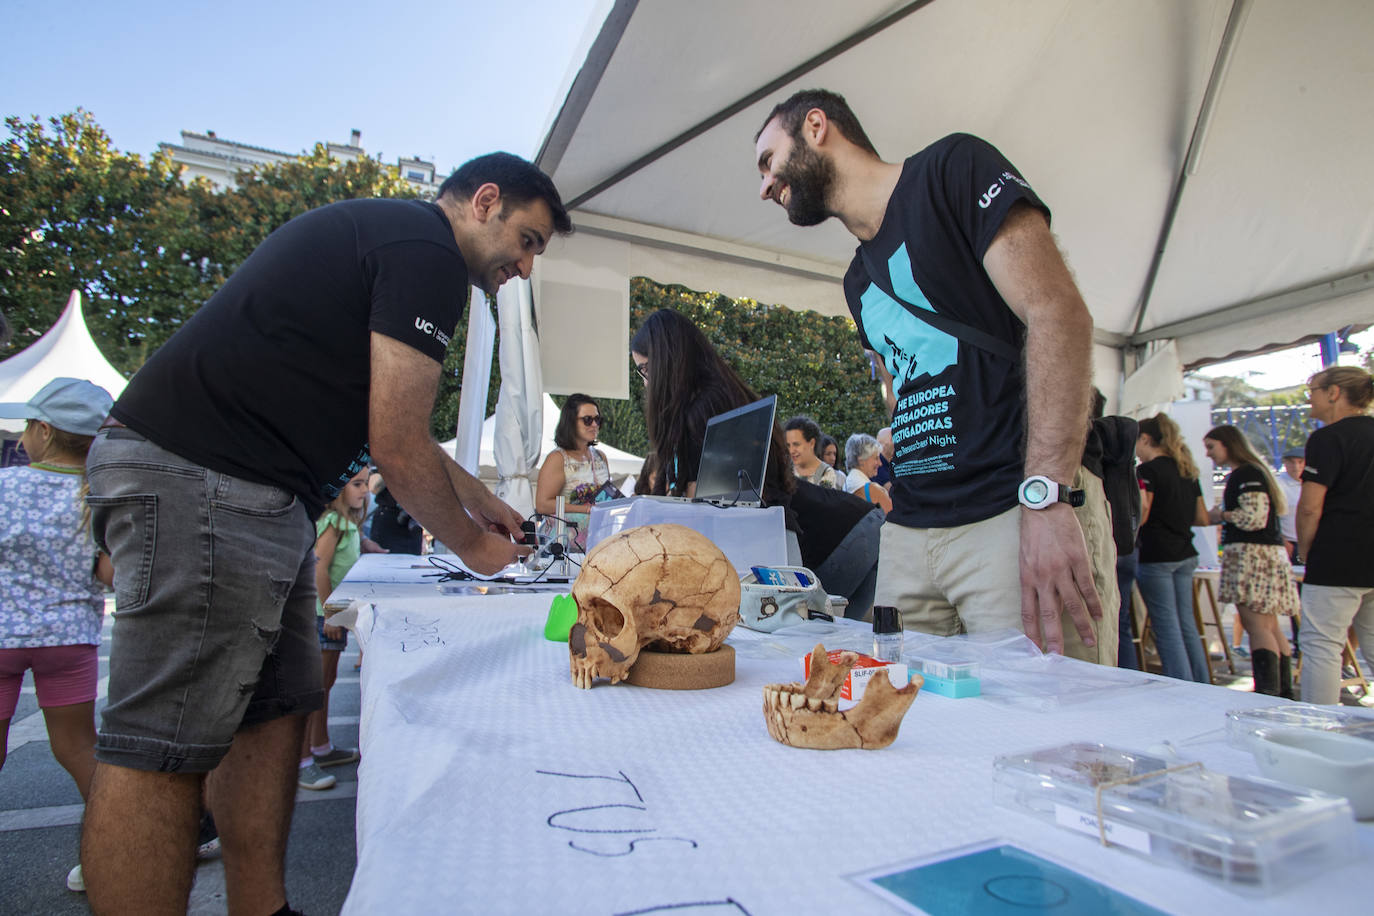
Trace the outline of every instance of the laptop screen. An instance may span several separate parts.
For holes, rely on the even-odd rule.
[[[695,493],[695,499],[728,503],[757,504],[762,500],[761,493],[767,465],[776,411],[777,396],[773,395],[714,417],[708,423],[704,437]]]

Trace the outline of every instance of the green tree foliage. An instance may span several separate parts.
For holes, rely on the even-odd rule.
[[[1213,399],[1214,407],[1218,408],[1233,407],[1252,407],[1257,406],[1258,402],[1256,389],[1241,378],[1228,376],[1219,376],[1212,380]]]
[[[214,232],[223,258],[235,266],[243,261],[264,238],[291,219],[315,208],[343,200],[363,198],[416,198],[418,194],[414,187],[400,177],[397,168],[368,157],[342,161],[331,158],[323,144],[317,144],[311,153],[283,163],[257,167],[237,175],[237,189],[211,194],[201,204],[209,229]]]
[[[82,291],[91,332],[112,364],[130,373],[185,319],[188,301],[198,304],[217,284],[220,272],[202,231],[192,197],[178,179],[175,167],[163,153],[148,160],[114,150],[108,137],[87,112],[79,111],[49,120],[6,118],[10,136],[0,149],[0,303],[15,331],[0,359],[30,345],[57,321],[72,289]]]
[[[118,151],[90,114],[80,110],[50,120],[7,118],[9,138],[0,149],[0,305],[13,328],[13,341],[0,352],[2,359],[30,345],[57,321],[72,289],[83,291],[87,322],[98,345],[116,367],[131,375],[224,281],[266,236],[290,219],[313,208],[344,199],[417,196],[395,167],[370,158],[332,160],[323,145],[295,160],[239,174],[237,188],[219,192],[203,179],[183,184],[176,165],[162,152],[145,159]],[[874,431],[887,422],[883,406],[850,321],[658,284],[636,277],[631,286],[632,330],[657,308],[676,307],[695,321],[719,350],[761,394],[779,394],[781,417],[807,412],[841,442],[851,431]],[[455,427],[467,324],[466,311],[444,365],[432,429],[438,439],[451,438]],[[642,455],[647,439],[638,389],[631,399],[601,404],[610,422],[604,434],[609,443]],[[499,388],[499,370],[494,359],[486,412],[492,412]]]
[[[631,280],[631,336],[649,314],[661,308],[674,308],[693,320],[722,355],[760,395],[778,394],[780,420],[801,412],[811,416],[842,445],[852,432],[874,433],[889,422],[878,385],[872,378],[851,319],[764,305],[750,299],[732,299],[721,294],[696,292],[680,286],[663,286],[643,277]],[[647,433],[643,417],[642,388],[633,370],[631,376],[636,395],[627,400],[601,400],[600,409],[610,420],[603,439],[614,446],[641,455],[647,450]]]

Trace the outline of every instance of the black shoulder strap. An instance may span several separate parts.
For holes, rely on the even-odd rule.
[[[870,279],[887,295],[904,306],[914,317],[939,330],[992,354],[1014,363],[1020,363],[1021,354],[1018,349],[988,333],[928,309],[918,307],[896,295],[884,272],[876,268],[864,246],[860,245],[858,249]]]

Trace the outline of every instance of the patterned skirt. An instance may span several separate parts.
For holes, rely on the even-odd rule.
[[[1300,611],[1300,601],[1287,554],[1284,546],[1244,543],[1224,545],[1218,596],[1220,602],[1246,605],[1249,610],[1260,613],[1291,615]]]

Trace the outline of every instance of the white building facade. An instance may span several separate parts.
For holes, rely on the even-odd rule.
[[[279,164],[298,158],[300,154],[293,154],[221,138],[212,130],[203,134],[182,130],[180,144],[160,143],[159,149],[168,153],[173,161],[182,167],[181,176],[185,183],[203,176],[219,190],[231,189],[237,186],[237,173],[260,166]],[[443,180],[435,176],[435,164],[415,157],[400,157],[397,162],[400,176],[428,198],[435,197]],[[354,129],[347,144],[329,142],[324,145],[332,159],[349,161],[364,157],[367,153],[361,146],[361,131]]]

